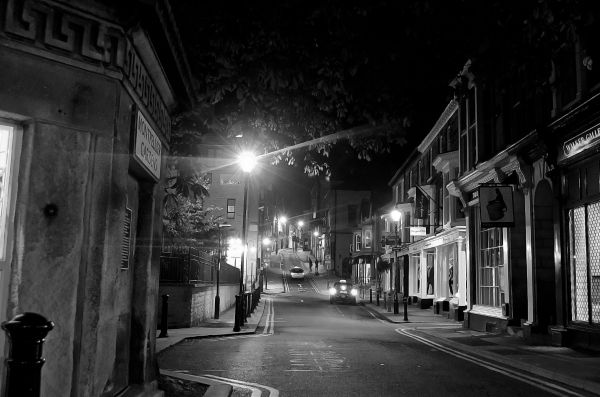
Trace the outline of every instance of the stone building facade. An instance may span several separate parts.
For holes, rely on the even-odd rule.
[[[189,71],[167,1],[146,2],[68,1],[4,0],[0,2],[0,127],[2,151],[1,213],[0,320],[5,321],[22,312],[37,312],[56,324],[45,341],[41,389],[44,396],[163,395],[157,388],[157,368],[154,354],[160,246],[162,227],[162,179],[169,150],[171,115],[176,108],[191,101]],[[10,348],[4,333],[0,338],[2,385],[6,384],[4,362]]]

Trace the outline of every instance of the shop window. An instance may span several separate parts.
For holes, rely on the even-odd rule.
[[[504,299],[503,279],[505,266],[504,261],[504,241],[502,228],[486,228],[480,230],[480,238],[479,259],[477,263],[477,304],[487,306],[496,307],[500,307]]]
[[[477,109],[477,101],[476,88],[474,87],[468,90],[466,97],[461,102],[459,108],[460,112],[459,127],[460,132],[459,145],[459,149],[460,169],[463,174],[473,168],[477,162],[477,119],[476,115]]]
[[[600,228],[600,201],[569,210],[569,230],[571,301],[571,320],[575,322],[582,322],[596,325],[600,324],[600,236],[597,232]]]
[[[358,233],[356,236],[355,234],[355,252],[360,252],[361,250],[361,237]]]
[[[372,240],[372,231],[370,230],[365,230],[364,237],[364,248],[369,249],[371,248]]]
[[[355,205],[349,205],[348,208],[348,224],[350,225],[354,225],[356,224],[357,214],[357,206]]]
[[[566,45],[561,51],[555,59],[555,63],[557,71],[557,88],[560,105],[563,109],[576,99],[577,89],[578,91],[577,80],[577,69],[575,49],[573,45]]]
[[[235,217],[235,199],[227,199],[227,219],[234,219]]]

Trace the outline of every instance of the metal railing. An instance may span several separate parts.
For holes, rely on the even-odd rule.
[[[190,247],[178,247],[175,249],[171,248],[170,252],[163,252],[160,257],[160,282],[185,284],[190,283],[212,283],[216,281],[217,261],[217,257],[212,250],[202,250]],[[220,272],[220,283],[225,284],[232,284],[239,283],[240,274],[240,270],[233,266],[227,264],[222,261]]]

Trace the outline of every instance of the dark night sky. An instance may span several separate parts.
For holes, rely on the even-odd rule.
[[[328,72],[348,72],[341,81],[345,90],[337,96],[326,91],[327,99],[335,107],[340,101],[348,104],[349,113],[340,120],[340,129],[351,128],[357,125],[394,119],[405,120],[406,141],[403,146],[391,145],[391,152],[378,155],[370,162],[358,160],[355,152],[343,145],[333,150],[329,159],[335,179],[387,189],[387,183],[412,150],[429,131],[451,97],[448,83],[461,69],[465,62],[482,48],[498,46],[498,53],[512,37],[505,32],[519,33],[522,17],[535,2],[510,0],[420,0],[416,1],[354,0],[297,1],[288,0],[241,3],[224,1],[207,3],[194,0],[174,0],[173,6],[193,73],[198,80],[198,93],[210,86],[215,76],[220,76],[226,96],[234,97],[232,101],[223,100],[215,106],[216,111],[225,109],[239,98],[240,81],[251,86],[254,81],[235,67],[259,64],[290,79],[300,72],[308,79],[312,74],[326,83],[336,80]],[[310,181],[302,174],[303,162],[301,152],[294,168],[288,169],[276,168],[286,192],[297,201],[302,201]],[[323,94],[320,83],[308,88],[316,98]],[[251,58],[252,62],[229,68],[232,60]],[[220,48],[229,50],[229,61],[221,60]],[[335,91],[336,85],[328,89]]]

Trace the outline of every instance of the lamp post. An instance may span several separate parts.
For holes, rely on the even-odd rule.
[[[285,227],[287,221],[287,217],[285,216],[281,216],[279,220],[279,222],[282,226],[282,234],[287,238]],[[284,245],[282,240],[281,246],[282,250],[284,248],[283,245]],[[279,228],[278,230],[278,241],[279,239]]]
[[[263,268],[263,273],[265,288],[265,290],[268,289],[267,272],[266,268],[270,262],[270,257],[268,264],[264,259],[264,251],[261,251],[263,256],[262,260]],[[266,237],[263,240],[263,246],[270,247],[272,243],[270,238]],[[270,249],[268,252],[270,253]]]
[[[314,244],[313,244],[315,259],[315,275],[317,276],[319,275],[318,268],[318,240],[319,232],[320,231],[316,230],[313,232],[314,240]]]
[[[298,225],[298,229],[299,235],[297,239],[298,244],[297,249],[299,245],[302,244],[302,249],[304,248],[303,245],[302,235],[303,231],[302,226],[303,228],[304,222],[301,220],[299,220],[297,224]]]
[[[222,228],[231,227],[231,225],[226,223],[222,224],[218,224],[218,256],[216,278],[216,291],[214,307],[214,318],[219,320],[220,312],[220,297],[219,293],[220,281],[220,271],[222,254],[221,247],[222,236],[221,232]]]
[[[396,268],[394,284],[395,288],[394,301],[394,314],[399,314],[398,301],[398,290],[400,287],[399,282],[397,284],[396,281],[397,279],[399,281],[399,269],[397,251],[399,247],[398,240],[398,223],[401,217],[401,213],[398,210],[394,209],[391,213],[392,220],[395,222],[394,228],[395,234],[395,244],[393,249],[394,251],[394,263]]]
[[[238,161],[240,165],[241,169],[244,173],[243,192],[242,230],[242,247],[240,269],[239,292],[239,299],[236,299],[236,318],[233,331],[239,333],[242,320],[242,308],[241,301],[244,291],[244,269],[247,244],[246,237],[248,194],[248,185],[249,175],[256,165],[257,160],[254,154],[250,152],[243,152],[239,157]]]

